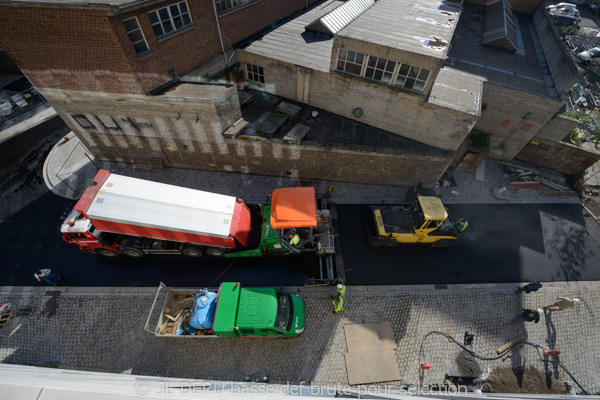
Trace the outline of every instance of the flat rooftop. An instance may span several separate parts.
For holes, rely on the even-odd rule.
[[[418,2],[406,0],[380,0],[340,31],[337,36],[350,38],[440,59],[446,58],[451,40],[459,17],[460,1],[452,0],[422,0]],[[278,27],[244,48],[247,52],[283,62],[323,72],[329,72],[332,53],[333,39],[307,31],[304,28],[346,2],[338,0],[329,0],[312,7],[309,11]]]
[[[338,36],[374,43],[382,46],[440,59],[445,59],[459,18],[462,0],[380,0],[379,1],[338,33]]]
[[[231,85],[221,84],[193,83],[189,82],[176,82],[158,93],[158,95],[168,97],[190,98],[197,99],[213,99],[218,98],[230,89]]]
[[[439,72],[434,83],[428,99],[429,103],[455,110],[479,116],[481,112],[481,99],[483,91],[483,79],[470,73],[444,67]]]
[[[282,25],[245,47],[245,51],[268,58],[295,65],[324,72],[329,72],[332,53],[333,39],[305,31],[305,27],[344,3],[344,1],[330,0],[315,6],[305,13]]]
[[[485,6],[471,3],[465,3],[463,13],[457,25],[445,68],[466,72],[481,77],[484,81],[546,97],[558,98],[559,94],[554,87],[554,82],[550,74],[540,41],[535,30],[531,16],[514,12],[514,18],[517,35],[518,48],[516,52],[482,44],[484,24]]]

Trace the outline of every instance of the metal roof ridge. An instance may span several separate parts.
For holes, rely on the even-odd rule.
[[[356,19],[375,4],[379,0],[349,0],[342,4],[311,23],[305,26],[305,30],[311,30],[311,27],[319,23],[329,30],[329,33],[333,35],[339,32],[350,23]]]

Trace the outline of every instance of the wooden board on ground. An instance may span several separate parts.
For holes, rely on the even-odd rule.
[[[8,312],[6,312],[1,315],[0,316],[0,326],[5,326],[9,324],[13,318],[14,314],[14,312],[10,311]]]
[[[524,343],[521,343],[517,345],[506,354],[502,357],[502,361],[506,360],[507,358],[512,356],[517,350],[524,346]]]
[[[497,349],[497,353],[499,354],[501,353],[510,347],[514,344],[520,341],[525,339],[527,337],[523,334],[513,339],[512,339],[508,342]]]
[[[357,324],[345,325],[344,327],[348,352],[350,353],[376,351],[377,350],[396,349],[397,345],[394,336],[390,322],[385,322],[381,323]]]
[[[534,177],[534,179],[544,185],[557,190],[562,191],[568,190],[570,188],[565,188],[565,187],[547,180],[538,177]]]
[[[505,186],[508,190],[524,190],[541,189],[542,185],[538,182],[511,182],[511,183]]]
[[[350,385],[354,385],[401,380],[401,378],[394,349],[373,351],[346,353],[345,358],[349,383]]]

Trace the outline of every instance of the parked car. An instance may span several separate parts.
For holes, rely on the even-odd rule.
[[[564,26],[562,27],[574,26],[578,27],[578,25],[579,21],[575,17],[567,15],[550,13],[550,16],[553,22],[556,26]]]
[[[589,8],[592,13],[596,15],[599,15],[600,13],[600,5],[596,4],[589,4]]]
[[[563,15],[572,17],[576,19],[578,24],[581,20],[581,17],[579,11],[575,8],[576,9],[570,8],[563,8],[559,9],[555,9],[549,10],[550,15]]]
[[[581,52],[577,55],[577,57],[581,62],[586,64],[590,62],[595,58],[600,57],[600,47],[595,47],[588,50]]]
[[[577,6],[573,4],[567,3],[559,3],[555,5],[551,5],[547,6],[547,9],[550,10],[572,9],[576,10],[577,8]]]

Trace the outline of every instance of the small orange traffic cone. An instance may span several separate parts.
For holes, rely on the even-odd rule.
[[[431,365],[423,363],[421,363],[421,368],[425,370],[429,370],[431,367]]]

